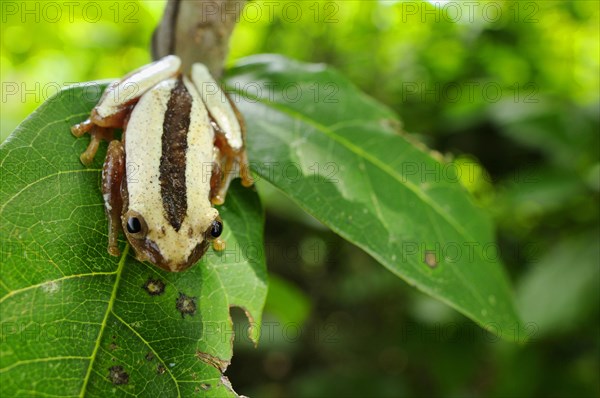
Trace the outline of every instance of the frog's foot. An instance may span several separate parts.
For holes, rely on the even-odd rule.
[[[92,162],[98,149],[100,141],[103,140],[110,142],[113,138],[113,129],[109,128],[100,127],[96,125],[88,119],[82,123],[74,125],[71,129],[72,134],[77,137],[81,137],[86,133],[90,133],[91,139],[87,148],[80,156],[80,160],[84,165],[89,166]]]
[[[217,238],[213,240],[212,244],[215,251],[221,251],[225,250],[226,246],[226,242],[220,238]]]
[[[74,136],[79,138],[80,137],[81,137],[86,133],[90,131],[94,126],[94,123],[88,119],[87,119],[83,122],[75,125],[71,127],[71,131]]]

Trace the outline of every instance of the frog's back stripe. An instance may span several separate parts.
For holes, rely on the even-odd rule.
[[[191,77],[193,82],[206,106],[209,113],[215,121],[219,121],[218,125],[224,133],[229,145],[235,150],[240,150],[243,145],[243,138],[240,124],[229,100],[218,84],[211,75],[206,66],[200,63],[197,63],[192,66]]]
[[[137,69],[133,71],[117,82],[110,85],[105,91],[95,110],[100,118],[108,117],[118,112],[125,105],[137,99],[157,84],[162,81],[176,75],[179,70],[181,63],[179,57],[171,55]]]
[[[162,140],[162,154],[159,168],[162,203],[168,220],[175,230],[179,231],[184,218],[187,212],[186,160],[186,154],[188,147],[187,141],[192,105],[192,97],[180,77],[171,93],[164,116]]]
[[[127,166],[126,178],[129,210],[137,212],[144,217],[149,231],[147,237],[163,257],[165,262],[176,267],[185,262],[203,240],[204,234],[218,214],[217,210],[212,207],[210,201],[210,177],[212,172],[214,131],[211,126],[207,111],[199,95],[187,78],[180,79],[174,78],[162,81],[142,96],[132,112],[125,133],[125,146]],[[177,106],[173,95],[183,90],[183,86],[191,98],[191,107],[186,117],[181,116],[182,120],[189,119],[189,125],[183,135],[176,131],[170,132],[171,127],[180,124],[174,120],[169,121],[169,107]],[[167,171],[169,167],[163,165],[164,159],[177,157],[180,165],[181,155],[173,155],[179,148],[186,147],[183,167]],[[185,210],[176,210],[170,214],[166,209],[165,202],[177,203],[181,194],[185,194],[186,202]],[[179,181],[185,181],[184,186],[179,189],[174,187],[165,189],[163,182],[176,175]],[[174,152],[168,155],[166,146]],[[174,205],[174,209],[183,209]],[[178,230],[174,227],[179,224]]]

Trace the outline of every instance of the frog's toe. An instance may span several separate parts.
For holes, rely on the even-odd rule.
[[[217,238],[212,242],[213,248],[216,251],[221,251],[225,250],[226,246],[226,242],[222,239],[221,238]]]
[[[211,198],[211,203],[214,205],[220,205],[224,204],[224,197],[219,193],[216,194],[216,195]]]
[[[93,123],[88,119],[83,122],[72,126],[71,129],[72,134],[76,137],[80,137],[91,130],[93,126]]]
[[[92,162],[98,149],[100,140],[97,136],[93,135],[92,136],[90,142],[86,150],[80,155],[80,159],[82,163],[86,166],[89,166]]]
[[[109,246],[108,249],[108,253],[112,256],[113,256],[117,257],[121,255],[121,253],[118,247],[116,246]]]

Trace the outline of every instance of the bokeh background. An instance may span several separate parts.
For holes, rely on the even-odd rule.
[[[598,1],[472,1],[251,1],[233,35],[229,63],[254,53],[279,53],[298,60],[331,64],[366,92],[396,111],[406,130],[431,147],[457,160],[476,164],[476,178],[465,180],[465,186],[496,221],[500,252],[514,286],[515,294],[531,342],[524,346],[498,340],[450,308],[410,288],[361,251],[342,240],[264,184],[258,187],[267,208],[266,244],[270,282],[262,340],[256,349],[243,337],[246,326],[242,311],[233,311],[238,333],[233,361],[227,373],[239,393],[256,397],[483,396],[600,396],[600,287],[599,218],[600,160],[599,103],[600,25]],[[4,2],[1,6],[1,140],[5,139],[27,115],[60,88],[76,82],[119,77],[150,60],[149,41],[166,2],[160,1]]]

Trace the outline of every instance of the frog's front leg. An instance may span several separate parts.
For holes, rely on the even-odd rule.
[[[98,149],[100,141],[103,140],[110,142],[114,138],[112,129],[102,128],[95,125],[85,124],[87,121],[72,127],[72,133],[78,138],[87,132],[90,134],[91,138],[87,148],[80,156],[80,160],[84,165],[89,166],[93,160]]]
[[[109,144],[105,161],[102,172],[102,190],[105,210],[108,221],[108,236],[109,234],[108,252],[114,256],[120,256],[120,251],[118,247],[118,238],[121,227],[121,217],[123,205],[121,189],[126,170],[125,165],[125,151],[122,143],[117,140],[112,140]]]

